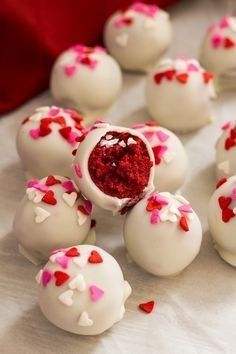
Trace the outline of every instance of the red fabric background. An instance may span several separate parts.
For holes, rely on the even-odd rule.
[[[48,79],[53,62],[59,53],[70,46],[76,43],[83,43],[87,45],[93,45],[102,38],[102,29],[105,21],[109,15],[117,9],[134,2],[131,0],[1,0],[0,13],[0,114],[13,109],[24,102],[31,97],[48,87]],[[164,8],[177,0],[153,0],[145,2],[155,3]]]

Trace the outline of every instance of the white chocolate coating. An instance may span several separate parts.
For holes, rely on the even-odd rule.
[[[124,227],[124,239],[129,255],[134,262],[147,271],[157,276],[171,276],[180,272],[192,262],[199,252],[202,238],[202,231],[201,224],[198,217],[187,202],[182,196],[172,195],[169,193],[166,192],[162,193],[154,193],[152,196],[158,201],[165,200],[160,211],[148,200],[151,197],[146,197],[137,203],[126,216]],[[184,230],[180,224],[181,217],[185,219],[183,224],[187,223],[189,231]]]
[[[196,60],[178,59],[175,60],[167,59],[160,62],[153,71],[149,73],[146,83],[146,103],[149,114],[161,125],[173,131],[182,132],[192,131],[201,127],[212,121],[212,105],[211,101],[215,96],[214,86],[213,86],[211,74],[204,71]]]
[[[236,236],[235,232],[236,226],[236,176],[231,176],[226,182],[216,189],[211,198],[209,203],[208,212],[208,218],[209,228],[213,239],[214,245],[220,256],[228,263],[236,267]]]
[[[154,185],[156,190],[160,192],[168,191],[173,193],[180,189],[184,182],[187,173],[188,161],[186,152],[183,145],[179,139],[175,134],[168,130],[162,127],[158,126],[141,124],[137,124],[132,128],[136,129],[146,137],[154,151],[155,163],[155,168]]]
[[[120,67],[113,58],[105,52],[104,48],[98,47],[90,48],[80,45],[76,45],[61,54],[56,61],[53,68],[51,76],[51,81],[50,85],[52,94],[56,100],[70,107],[76,108],[85,115],[88,120],[101,117],[117,98],[122,88],[122,77]],[[85,61],[86,57],[88,62]]]
[[[77,129],[76,121],[70,116],[76,116],[82,119],[76,112],[53,106],[51,107],[43,107],[37,108],[33,114],[20,126],[16,141],[18,153],[27,172],[28,176],[42,178],[50,174],[57,174],[72,177],[72,172],[71,165],[73,159],[72,152],[77,146],[76,137],[79,137],[83,128],[83,121],[81,121],[81,128]],[[40,128],[43,119],[47,118],[55,120],[47,126],[51,131],[48,135],[40,136]],[[60,130],[66,128],[72,128],[67,140],[60,134]],[[62,118],[66,124],[56,122],[56,120]]]
[[[85,335],[96,335],[101,333],[113,326],[113,324],[122,319],[125,312],[124,303],[131,293],[131,288],[128,282],[124,280],[120,266],[114,258],[105,251],[98,247],[87,245],[73,246],[73,251],[78,251],[80,255],[73,257],[68,257],[65,255],[67,250],[58,251],[67,264],[67,268],[62,268],[56,261],[57,254],[52,255],[44,268],[37,277],[39,285],[39,304],[42,311],[46,318],[55,325],[67,331],[78,334]],[[70,277],[62,284],[58,283],[58,277],[56,277],[58,270]],[[100,263],[90,263],[91,252],[97,252]]]
[[[91,224],[91,203],[87,201],[82,197],[73,181],[67,178],[59,176],[52,176],[61,183],[47,186],[46,183],[47,178],[40,180],[35,180],[29,181],[25,196],[22,200],[16,213],[13,225],[13,232],[19,244],[19,251],[31,261],[36,264],[42,263],[47,260],[51,252],[56,249],[82,243],[88,242],[87,238],[93,236],[90,234]],[[83,206],[87,212],[86,214],[78,210],[78,206]],[[47,193],[46,201],[42,200]]]
[[[222,128],[223,131],[216,144],[216,173],[218,178],[227,177],[231,176],[236,175],[236,135],[235,122],[227,122]]]
[[[140,3],[134,3],[125,12],[119,11],[108,18],[104,30],[104,39],[106,46],[111,54],[116,59],[123,69],[138,71],[145,71],[151,68],[159,59],[162,54],[166,51],[170,44],[172,37],[172,30],[168,14],[154,5],[147,5]]]
[[[208,30],[203,41],[201,48],[200,57],[200,61],[203,66],[208,70],[214,72],[216,75],[216,86],[218,90],[236,88],[236,21],[236,17],[226,16],[217,23],[211,26]]]
[[[74,178],[79,188],[86,197],[98,206],[104,209],[112,211],[115,214],[131,202],[131,198],[119,198],[111,196],[105,193],[97,187],[91,178],[88,167],[88,161],[91,153],[102,137],[108,133],[114,131],[119,133],[121,132],[128,133],[141,139],[145,144],[150,157],[150,160],[153,164],[150,170],[148,183],[143,192],[143,196],[144,196],[150,193],[154,190],[153,180],[154,176],[154,158],[152,150],[146,138],[140,133],[135,130],[129,128],[114,126],[104,123],[95,124],[96,129],[90,131],[84,140],[80,143],[73,163],[74,169]],[[79,174],[78,171],[78,166],[79,168]]]

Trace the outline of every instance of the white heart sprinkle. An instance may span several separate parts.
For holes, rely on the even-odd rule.
[[[77,212],[78,218],[78,223],[80,226],[84,224],[86,221],[88,217],[88,216],[78,210]]]
[[[73,290],[76,289],[81,292],[85,291],[86,289],[86,284],[84,278],[82,274],[80,274],[78,275],[71,280],[69,284],[69,288]]]
[[[93,320],[90,319],[87,312],[85,310],[80,316],[78,323],[79,326],[87,327],[88,326],[92,326],[93,324]]]
[[[176,155],[176,154],[175,152],[167,151],[166,151],[163,157],[164,161],[168,164],[169,163],[173,160]]]
[[[186,71],[187,69],[187,65],[186,61],[185,61],[182,59],[177,59],[176,61],[175,59],[174,65],[174,69],[178,71]]]
[[[161,221],[165,222],[166,221],[176,222],[177,221],[177,217],[176,215],[169,212],[169,210],[167,210],[163,212],[160,215],[160,217]]]
[[[71,192],[73,193],[68,194],[70,193],[63,193],[62,197],[65,202],[68,206],[73,207],[75,203],[77,198],[77,193],[75,192]]]
[[[41,281],[43,270],[41,269],[37,274],[35,278],[36,281],[39,285],[41,282]]]
[[[144,22],[144,28],[148,30],[149,29],[155,28],[156,26],[156,21],[150,18],[147,18]]]
[[[73,295],[73,290],[68,290],[59,295],[58,299],[65,305],[67,306],[71,306],[73,303],[72,297]]]
[[[43,112],[51,110],[50,109],[50,107],[48,106],[42,106],[35,109],[36,112]]]
[[[177,207],[175,205],[171,205],[169,209],[169,213],[170,212],[178,216],[182,215],[181,214]]]
[[[43,117],[43,113],[42,112],[38,112],[36,113],[31,116],[30,116],[29,120],[32,121],[36,121],[36,122],[41,120]]]
[[[33,201],[34,203],[38,203],[41,202],[42,198],[42,192],[38,191],[35,191],[35,197],[34,195]]]
[[[40,223],[47,219],[50,215],[50,213],[44,209],[40,207],[36,207],[35,210],[35,214],[36,214],[35,218],[35,222],[38,223]]]
[[[224,172],[224,173],[228,174],[230,171],[229,161],[227,160],[225,161],[224,161],[220,163],[217,165],[218,169]]]
[[[56,258],[64,256],[64,252],[62,251],[58,251],[60,252],[57,252],[53,254],[49,257],[49,259],[53,264],[56,260]]]
[[[131,137],[132,138],[128,138],[127,143],[127,145],[136,144],[138,143]]]
[[[123,140],[119,142],[119,144],[120,146],[125,148],[126,146],[126,144]]]
[[[29,200],[33,200],[35,195],[35,189],[31,187],[29,188],[27,188],[26,191],[27,196]]]
[[[87,262],[88,255],[87,257],[87,255],[85,256],[73,257],[73,262],[77,265],[82,268],[86,266]]]
[[[127,33],[122,33],[122,34],[118,36],[115,38],[115,42],[122,47],[126,47],[128,43],[128,38],[129,38]]]

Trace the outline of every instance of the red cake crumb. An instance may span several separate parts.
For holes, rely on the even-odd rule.
[[[92,179],[96,186],[106,194],[114,197],[123,198],[136,198],[142,194],[149,181],[150,170],[153,164],[150,158],[149,153],[145,144],[141,139],[136,136],[129,133],[120,133],[113,131],[111,131],[101,138],[99,142],[95,147],[89,157],[88,166],[89,172]],[[119,139],[119,141],[113,145],[102,145],[106,136],[113,137],[108,140]],[[136,143],[127,144],[129,138],[134,139]],[[125,148],[118,143],[125,144]]]

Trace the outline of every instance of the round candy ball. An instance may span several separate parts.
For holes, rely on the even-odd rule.
[[[158,276],[170,276],[178,274],[192,262],[199,252],[202,238],[202,231],[201,224],[198,217],[189,204],[181,195],[173,195],[167,192],[161,193],[155,193],[141,200],[127,213],[124,225],[124,239],[129,255],[133,261],[148,272]]]
[[[123,127],[114,126],[104,123],[97,123],[91,129],[80,143],[77,150],[73,164],[75,175],[75,181],[83,194],[95,204],[104,209],[109,210],[115,213],[119,211],[123,212],[127,207],[134,204],[139,199],[153,191],[154,165],[154,158],[152,150],[147,140],[142,134],[135,130]]]
[[[217,178],[221,178],[225,176],[228,177],[236,174],[236,131],[235,122],[226,122],[222,127],[223,131],[216,144],[216,168]]]
[[[101,47],[90,48],[82,45],[75,45],[60,55],[54,64],[51,76],[51,92],[55,99],[69,106],[77,109],[85,115],[88,120],[104,115],[106,111],[118,97],[120,93],[122,85],[122,75],[119,66],[113,58]]]
[[[19,244],[19,251],[33,263],[38,264],[47,260],[51,252],[56,249],[76,244],[95,242],[95,234],[91,229],[91,217],[92,205],[88,200],[84,199],[72,180],[64,177],[51,175],[41,180],[32,180],[28,182],[25,196],[21,202],[15,216],[13,227],[14,234]]]
[[[155,168],[154,185],[156,190],[160,192],[168,191],[171,192],[176,192],[183,184],[187,173],[188,161],[186,152],[183,145],[179,139],[175,134],[170,131],[151,122],[152,123],[140,124],[136,124],[133,128],[137,130],[144,135],[149,142],[152,148],[154,154],[155,160]]]
[[[39,284],[39,304],[43,313],[48,320],[58,327],[72,333],[84,335],[96,335],[101,333],[110,328],[124,316],[125,310],[124,303],[131,293],[131,288],[128,282],[125,281],[120,267],[116,260],[108,253],[98,247],[87,245],[80,245],[54,252],[50,257],[48,262],[40,272],[36,278]],[[65,264],[63,268],[61,264],[61,259],[63,259]]]
[[[202,69],[202,68],[196,60],[192,59],[190,60],[181,58],[175,60],[167,59],[160,62],[153,71],[149,73],[146,83],[146,102],[148,111],[154,120],[157,120],[159,124],[171,130],[182,132],[192,131],[201,127],[211,122],[213,118],[212,113],[212,100],[215,96],[215,93],[211,74]]]
[[[50,174],[56,174],[68,176],[72,176],[72,171],[71,166],[73,158],[72,153],[75,148],[78,144],[76,139],[82,134],[81,132],[84,128],[82,116],[71,110],[53,106],[51,107],[41,107],[36,109],[34,113],[25,119],[19,129],[16,142],[18,153],[26,170],[26,174],[29,178],[36,177],[41,178]]]
[[[140,3],[135,3],[123,10],[118,11],[108,18],[104,31],[104,41],[109,51],[124,69],[137,71],[145,71],[151,68],[169,46],[172,38],[172,31],[168,13],[160,9],[155,5],[149,5],[138,2]]]
[[[222,179],[218,182],[217,187],[210,200],[208,210],[208,218],[209,228],[213,239],[214,245],[220,256],[228,263],[236,267],[236,233],[235,235],[236,221],[236,176],[232,176],[227,180],[226,178]]]
[[[217,23],[210,26],[206,34],[201,47],[200,60],[201,64],[208,70],[213,71],[216,75],[216,86],[218,90],[227,89],[235,89],[236,87],[235,73],[236,51],[236,17],[226,16]]]

